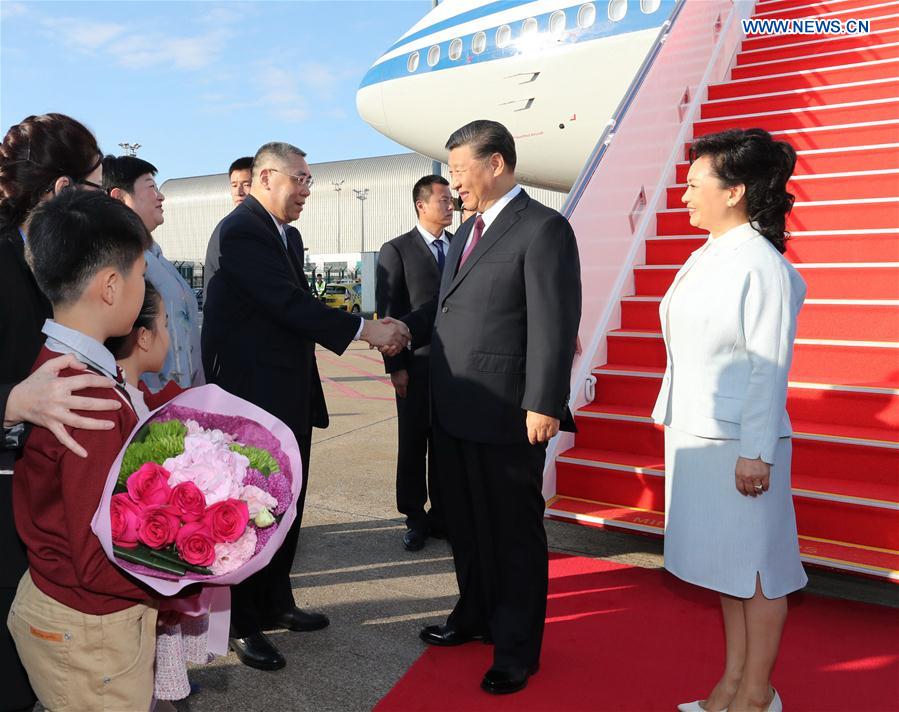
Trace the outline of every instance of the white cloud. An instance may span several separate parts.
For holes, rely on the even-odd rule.
[[[5,20],[15,17],[27,14],[28,10],[24,3],[14,2],[2,2],[0,5],[0,19]]]
[[[157,66],[170,66],[177,69],[196,70],[209,66],[219,61],[222,50],[226,45],[226,41],[231,35],[231,31],[224,29],[216,29],[205,33],[192,36],[173,37],[154,34],[136,35],[126,35],[108,47],[111,54],[121,66],[132,68],[145,68]]]
[[[93,53],[111,40],[121,35],[126,29],[123,25],[109,22],[98,22],[69,17],[65,18],[48,18],[43,18],[42,23],[45,28],[45,34],[54,39],[59,40],[69,47],[82,52]]]
[[[101,52],[108,55],[110,62],[128,68],[142,68],[159,67],[193,71],[208,67],[220,61],[236,28],[246,15],[245,11],[223,6],[212,6],[190,20],[193,26],[167,28],[163,31],[155,30],[135,30],[128,25],[110,21],[89,20],[73,16],[53,17],[46,15],[39,18],[45,35],[52,40],[78,52],[92,55]],[[3,2],[4,13],[17,11],[8,9],[21,4]]]

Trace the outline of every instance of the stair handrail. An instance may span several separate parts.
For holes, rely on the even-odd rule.
[[[677,163],[683,159],[683,149],[710,84],[722,80],[732,64],[743,35],[739,20],[749,17],[756,0],[679,0],[668,21],[664,24],[630,86],[600,136],[595,147],[570,192],[561,212],[575,224],[577,220],[576,211],[586,191],[601,172],[616,169],[606,159],[616,146],[615,140],[625,128],[624,120],[643,95],[661,65],[658,61],[673,40],[684,41],[678,33],[692,31],[684,22],[705,16],[714,17],[715,40],[696,85],[688,84],[689,102],[680,108],[681,118],[669,153],[658,161],[656,174],[643,182],[640,193],[645,202],[635,221],[630,213],[632,232],[628,249],[620,258],[619,267],[606,292],[600,317],[590,332],[589,342],[581,339],[582,349],[573,362],[570,386],[569,406],[574,413],[584,402],[584,392],[595,363],[605,359],[605,336],[613,326],[620,300],[632,278],[632,272],[638,256],[645,247],[646,237],[655,224],[655,214],[665,197],[667,188]],[[548,500],[555,495],[555,457],[574,443],[574,434],[560,433],[550,443],[547,450],[543,489],[544,497]],[[579,246],[586,244],[590,239],[575,225]],[[648,184],[652,187],[647,198],[644,186]]]
[[[601,161],[614,137],[614,130],[624,117],[636,97],[664,44],[668,37],[669,33],[687,0],[677,0],[669,18],[662,23],[657,36],[624,95],[604,127],[593,150],[581,170],[575,182],[570,190],[560,211],[566,218],[570,218],[593,174]]]

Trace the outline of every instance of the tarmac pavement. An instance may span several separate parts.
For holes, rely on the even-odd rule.
[[[457,591],[450,549],[445,541],[429,539],[424,549],[410,554],[402,548],[403,522],[395,508],[396,414],[392,388],[377,353],[355,343],[341,358],[319,348],[318,359],[331,418],[330,428],[314,431],[308,494],[299,547],[292,576],[298,606],[328,614],[332,623],[326,630],[309,633],[275,632],[270,635],[287,659],[287,668],[274,672],[260,672],[241,665],[233,653],[190,670],[190,680],[200,688],[187,699],[176,703],[177,710],[195,712],[230,710],[306,710],[318,712],[369,710],[386,694],[425,649],[417,636],[422,626],[443,621],[456,600]],[[551,550],[611,559],[641,567],[661,567],[662,542],[656,539],[612,532],[557,522],[546,522]],[[897,587],[888,584],[809,570],[811,592],[897,606]]]

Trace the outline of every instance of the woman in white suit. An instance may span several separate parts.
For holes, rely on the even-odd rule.
[[[665,426],[666,495],[665,567],[681,579],[720,592],[726,638],[726,665],[722,677],[706,699],[678,706],[681,711],[782,710],[782,702],[769,682],[787,612],[786,596],[808,582],[800,561],[790,481],[791,429],[786,410],[787,381],[798,314],[806,292],[805,282],[785,258],[785,220],[794,199],[785,189],[795,163],[795,152],[788,144],[773,141],[767,131],[753,129],[728,131],[699,138],[693,143],[686,191],[683,197],[693,226],[709,231],[709,240],[693,254],[678,273],[659,307],[668,360],[653,418]]]

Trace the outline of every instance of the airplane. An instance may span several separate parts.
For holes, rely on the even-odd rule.
[[[515,137],[518,154],[517,176],[527,184],[568,192],[659,33],[666,28],[676,0],[608,0],[570,4],[563,0],[444,0],[386,50],[365,74],[356,96],[358,114],[378,132],[424,155],[446,161],[445,141],[453,131],[471,120],[487,118],[502,122]],[[440,106],[423,118],[422,106]]]

